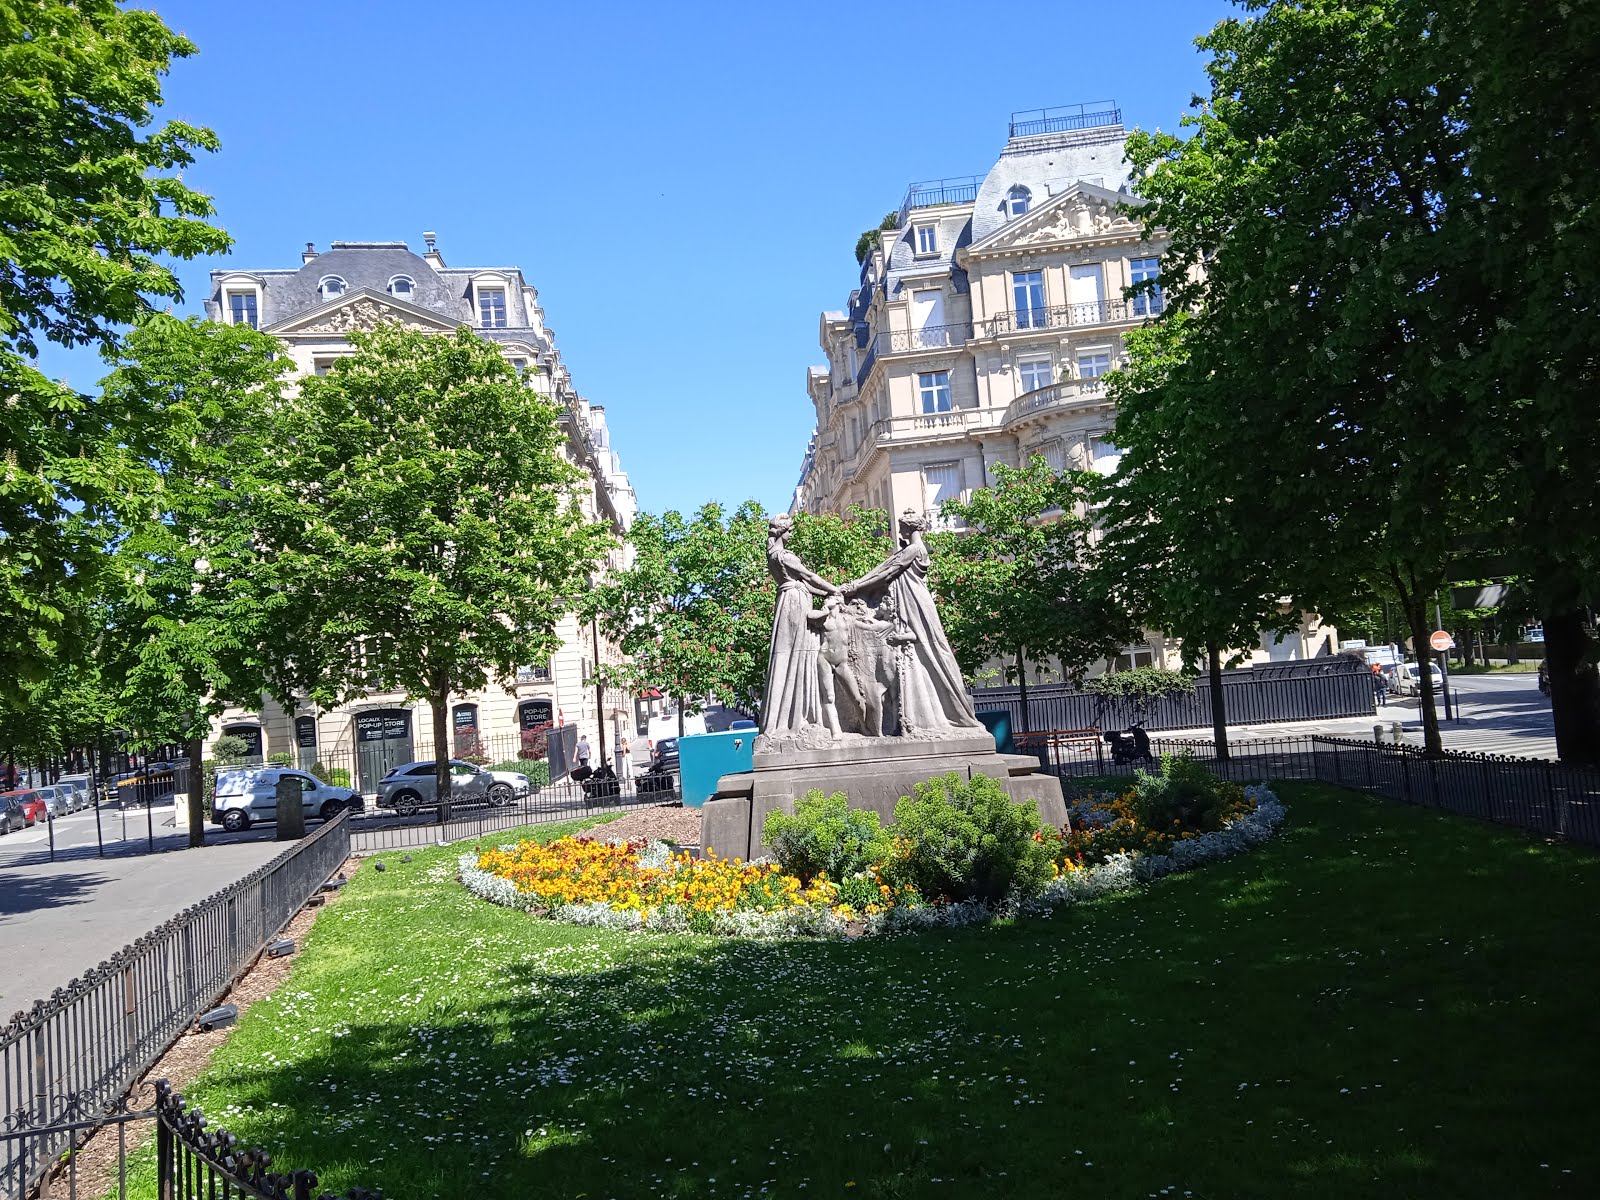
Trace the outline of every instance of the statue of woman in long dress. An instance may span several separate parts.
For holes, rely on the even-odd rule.
[[[765,738],[789,739],[809,736],[816,738],[823,727],[818,678],[819,639],[808,626],[808,615],[814,611],[810,597],[838,594],[840,589],[807,567],[786,545],[794,524],[788,514],[779,514],[769,521],[767,551],[769,569],[778,587],[763,709],[762,732]]]
[[[915,637],[904,646],[907,659],[899,700],[900,736],[925,737],[985,729],[977,718],[927,584],[930,556],[923,539],[927,519],[908,510],[898,519],[903,548],[871,572],[843,588],[845,597],[869,596],[886,591],[892,600],[898,622]]]

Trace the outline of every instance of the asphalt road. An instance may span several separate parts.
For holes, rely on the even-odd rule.
[[[157,809],[152,823],[158,852],[149,854],[145,812],[136,809],[127,813],[128,841],[121,841],[121,813],[100,813],[108,857],[99,857],[93,810],[60,817],[52,824],[57,848],[56,862],[48,860],[48,828],[42,825],[0,837],[0,1021],[66,983],[165,921],[275,857],[284,847],[272,840],[272,829],[236,838],[219,837],[220,830],[208,829],[208,846],[188,850],[185,835],[163,825],[171,811]]]
[[[1485,675],[1451,675],[1450,682],[1455,718],[1446,720],[1441,709],[1441,738],[1446,749],[1555,759],[1555,746],[1549,700],[1538,691],[1535,673],[1504,673]],[[1405,741],[1422,744],[1422,721],[1416,696],[1394,697],[1373,716],[1241,727],[1229,731],[1231,736],[1243,738],[1279,737],[1297,734],[1316,734],[1371,740],[1375,723],[1401,722]]]

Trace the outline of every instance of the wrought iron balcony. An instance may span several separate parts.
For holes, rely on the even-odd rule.
[[[1008,137],[1015,138],[1095,127],[1116,126],[1121,125],[1121,112],[1115,101],[1099,101],[1087,103],[1011,113]]]
[[[1104,402],[1107,396],[1104,378],[1095,378],[1065,380],[1024,394],[1016,398],[1007,408],[1000,424],[1003,429],[1028,418],[1052,411],[1061,411]]]
[[[974,202],[983,177],[977,176],[957,177],[913,183],[909,186],[902,205],[902,212],[917,208]]]
[[[1040,329],[1110,324],[1143,319],[1160,314],[1163,302],[1159,296],[1142,295],[1132,300],[1110,300],[1006,311],[981,322],[982,337],[996,337],[1016,332]]]
[[[911,330],[894,330],[877,333],[860,364],[856,379],[858,387],[864,383],[879,355],[898,354],[961,347],[971,338],[972,327],[969,322],[923,327]]]

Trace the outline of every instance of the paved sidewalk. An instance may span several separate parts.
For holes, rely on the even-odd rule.
[[[0,1022],[100,963],[122,947],[275,857],[287,846],[267,840],[108,858],[86,857],[55,863],[0,857]]]

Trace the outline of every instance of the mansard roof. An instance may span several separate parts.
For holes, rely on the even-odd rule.
[[[1141,226],[1117,210],[1120,204],[1139,206],[1147,202],[1130,194],[1079,181],[994,230],[968,248],[968,254],[974,256],[1026,246],[1030,247],[1101,239],[1122,240],[1140,235]]]

